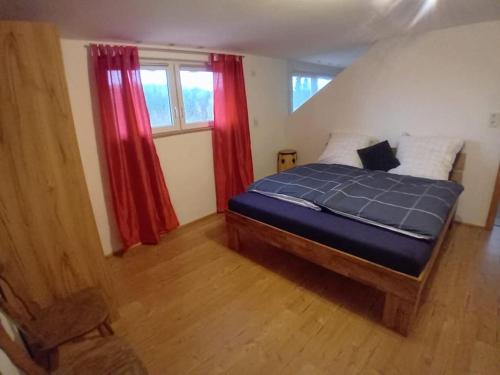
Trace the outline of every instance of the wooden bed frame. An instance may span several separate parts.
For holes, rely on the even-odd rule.
[[[237,251],[245,242],[245,236],[249,236],[289,252],[352,279],[373,287],[385,293],[385,300],[382,320],[385,325],[407,337],[411,324],[417,312],[422,292],[436,261],[446,235],[451,225],[456,209],[455,204],[434,247],[430,258],[423,270],[418,277],[405,274],[339,250],[305,238],[229,210],[225,214],[228,237],[228,246]],[[461,183],[462,174],[465,164],[465,154],[460,153],[456,159],[453,170],[450,175],[450,179]]]

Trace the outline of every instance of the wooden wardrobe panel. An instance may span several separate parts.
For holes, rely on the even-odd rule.
[[[33,299],[42,305],[47,305],[56,297],[61,297],[85,287],[99,285],[112,301],[112,284],[107,272],[83,172],[66,84],[59,37],[55,27],[49,24],[21,22],[0,22],[0,179],[0,262],[4,263],[13,282]]]

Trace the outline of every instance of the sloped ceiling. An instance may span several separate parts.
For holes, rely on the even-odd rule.
[[[500,19],[500,0],[141,0],[0,0],[0,18],[48,21],[58,24],[62,36],[67,38],[136,41],[151,44],[173,44],[182,46],[224,49],[340,66],[345,66],[372,44],[381,39],[411,32],[418,32],[491,20]]]

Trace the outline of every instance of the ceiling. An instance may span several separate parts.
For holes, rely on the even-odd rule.
[[[150,44],[173,44],[181,46],[220,49],[293,59],[337,66],[346,66],[377,40],[412,32],[418,32],[484,21],[500,19],[500,0],[170,0],[0,0],[0,18],[48,21],[58,24],[62,37],[80,39],[132,41]]]

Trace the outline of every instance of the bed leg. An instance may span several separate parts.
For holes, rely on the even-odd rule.
[[[240,235],[237,229],[232,225],[228,223],[227,225],[226,223],[227,233],[227,246],[232,249],[236,251],[240,251]]]
[[[416,313],[418,303],[418,299],[414,301],[404,299],[391,293],[386,293],[383,314],[383,321],[384,325],[396,331],[404,336],[408,335],[410,327]]]

